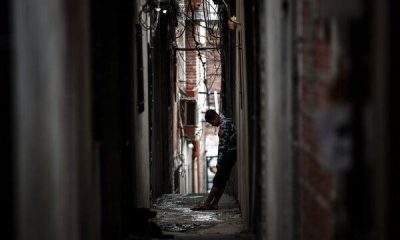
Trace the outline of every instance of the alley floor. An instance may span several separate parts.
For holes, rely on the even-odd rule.
[[[157,200],[152,209],[157,212],[157,217],[153,220],[162,230],[164,234],[173,235],[175,239],[248,239],[252,239],[251,234],[247,233],[242,221],[240,210],[237,203],[234,198],[228,195],[224,194],[219,203],[219,210],[205,211],[192,211],[190,208],[194,207],[206,199],[207,194],[166,194]]]

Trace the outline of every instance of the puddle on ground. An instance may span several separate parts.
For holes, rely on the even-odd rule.
[[[157,200],[153,207],[157,212],[156,222],[164,232],[190,232],[195,231],[198,229],[203,229],[210,228],[219,224],[233,224],[241,222],[241,216],[240,211],[233,198],[228,196],[223,197],[220,202],[220,210],[212,211],[192,211],[191,208],[197,205],[206,198],[207,194],[166,194]]]
[[[211,214],[206,212],[204,213],[192,215],[192,220],[196,222],[222,222],[222,220],[217,218],[219,217],[215,215],[217,214]]]

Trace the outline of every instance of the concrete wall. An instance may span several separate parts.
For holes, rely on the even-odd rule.
[[[15,72],[14,91],[15,148],[16,204],[16,223],[17,239],[100,239],[98,166],[91,154],[90,127],[90,91],[89,78],[88,1],[13,1],[13,12],[15,51],[14,68]]]
[[[398,211],[392,211],[395,209],[399,199],[397,192],[399,182],[396,178],[393,172],[398,171],[398,161],[393,160],[398,158],[398,153],[393,136],[398,136],[398,123],[397,118],[390,114],[397,104],[390,95],[396,95],[398,88],[396,83],[398,78],[398,71],[395,65],[396,54],[391,53],[397,43],[395,36],[395,24],[393,24],[397,15],[394,13],[397,6],[394,1],[376,1],[373,5],[373,10],[371,14],[374,20],[370,30],[373,34],[371,43],[373,47],[372,54],[373,60],[372,83],[372,106],[374,114],[372,117],[371,125],[367,125],[372,129],[373,143],[376,158],[373,164],[374,173],[373,178],[373,197],[374,207],[373,211],[376,239],[392,239],[399,235],[399,229],[396,225],[395,220]]]
[[[260,96],[261,110],[260,114],[261,138],[261,156],[262,206],[261,235],[267,239],[292,239],[294,215],[293,206],[293,176],[292,139],[292,104],[291,100],[292,96],[291,55],[292,42],[291,35],[291,13],[293,6],[289,2],[278,0],[268,0],[263,3],[260,13],[260,49],[261,91]]]
[[[171,178],[173,162],[173,149],[172,124],[173,116],[172,105],[174,101],[173,93],[174,87],[173,75],[171,70],[174,66],[173,54],[169,42],[173,31],[169,24],[172,24],[171,10],[165,14],[161,14],[157,28],[154,32],[154,36],[151,42],[151,50],[152,74],[149,78],[149,99],[151,116],[149,117],[151,125],[151,130],[150,134],[151,140],[151,186],[153,199],[161,196],[162,194],[171,192],[172,186],[172,178]]]

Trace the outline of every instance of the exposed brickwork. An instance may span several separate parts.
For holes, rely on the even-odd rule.
[[[187,90],[191,90],[197,86],[197,70],[198,52],[196,51],[186,51],[185,53],[186,57],[185,61],[186,77],[186,88]],[[187,29],[185,33],[185,38],[186,42],[185,43],[187,48],[195,48],[196,46],[196,41],[198,44],[198,23],[197,23],[193,25],[191,21],[187,21],[186,23],[187,25]]]
[[[221,89],[221,70],[222,68],[220,60],[220,54],[218,49],[212,50],[213,49],[205,51],[186,51],[186,64],[185,68],[186,72],[186,79],[187,89],[191,90],[197,86],[197,80],[201,81],[204,79],[197,79],[199,72],[199,68],[203,68],[202,63],[203,60],[204,64],[205,62],[206,71],[207,87],[210,92],[216,91],[219,93]],[[204,47],[211,48],[217,48],[219,44],[219,40],[207,33],[207,38],[205,46],[200,46],[199,44],[200,42],[198,38],[199,34],[199,27],[197,22],[194,28],[190,21],[187,22],[187,29],[185,37],[186,39],[186,48],[196,48],[196,46],[200,48]],[[199,55],[202,54],[202,61],[200,60]]]
[[[207,51],[206,55],[207,59],[207,67],[206,72],[207,84],[207,88],[210,93],[215,93],[213,92],[221,93],[221,77],[222,69],[221,60],[221,56],[218,48],[220,43],[220,38],[216,37],[217,31],[215,33],[211,34],[207,31],[207,39],[206,46],[210,48],[216,48],[213,50]],[[210,95],[209,100],[209,104],[211,108],[216,106],[214,95]],[[222,106],[221,98],[219,93],[218,98],[219,104],[219,110]],[[214,26],[214,30],[218,30],[216,26]]]
[[[301,211],[300,215],[301,227],[301,233],[300,235],[301,239],[314,240],[329,239],[333,239],[332,218],[326,217],[331,215],[331,211],[324,206],[324,203],[319,199],[317,197],[316,193],[312,191],[312,187],[301,185],[300,192],[300,206]]]
[[[299,81],[298,88],[298,107],[298,135],[299,139],[297,147],[298,161],[298,177],[297,181],[299,189],[299,203],[298,201],[300,238],[304,240],[326,240],[333,239],[334,235],[334,221],[332,191],[332,174],[321,166],[323,160],[318,152],[320,140],[316,135],[316,123],[313,115],[318,107],[323,106],[326,102],[327,97],[324,93],[326,79],[329,74],[330,68],[330,43],[325,37],[326,25],[323,21],[317,14],[317,10],[319,1],[313,0],[304,0],[299,2],[299,7],[297,10],[297,25],[298,33],[297,38],[300,42],[297,49]]]

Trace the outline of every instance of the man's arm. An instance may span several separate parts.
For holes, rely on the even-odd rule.
[[[218,148],[218,157],[217,164],[217,168],[223,164],[222,161],[223,158],[225,154],[225,149],[223,145],[222,146],[220,142]]]
[[[218,154],[218,158],[217,165],[221,166],[223,165],[223,161],[225,154],[227,150],[228,144],[227,146],[229,139],[229,130],[228,132],[224,125],[224,128],[221,128],[220,131],[222,131],[222,132],[219,137]]]

